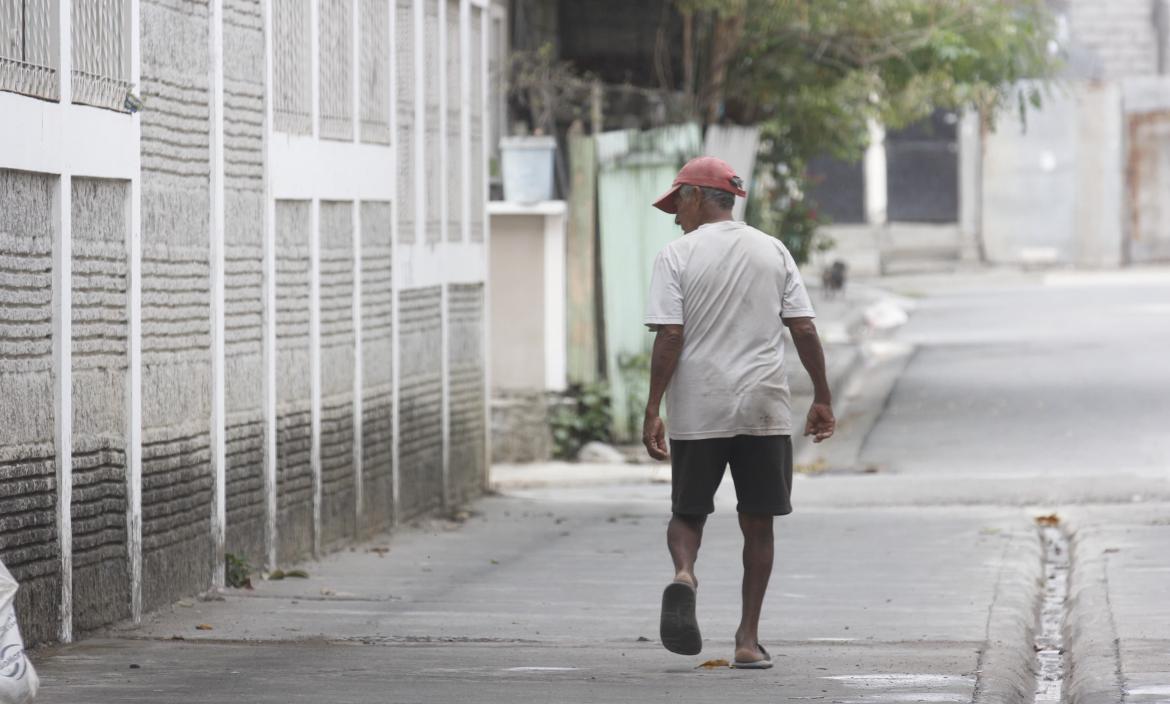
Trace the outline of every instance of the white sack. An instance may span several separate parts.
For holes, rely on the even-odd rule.
[[[39,689],[39,679],[31,663],[26,656],[16,617],[14,602],[18,584],[4,565],[0,561],[0,704],[25,704],[32,701]]]

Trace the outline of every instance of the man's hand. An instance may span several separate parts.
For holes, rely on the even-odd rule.
[[[656,414],[647,413],[645,417],[642,436],[643,442],[650,457],[656,460],[664,460],[669,459],[669,452],[665,436],[665,426],[660,417]]]
[[[836,422],[830,404],[814,402],[809,410],[804,435],[812,436],[814,444],[833,436]]]

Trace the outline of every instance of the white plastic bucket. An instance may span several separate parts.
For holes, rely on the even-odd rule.
[[[555,138],[548,136],[528,136],[524,137],[504,137],[500,143],[504,197],[506,201],[527,204],[550,200],[554,198],[554,160],[556,148]]]

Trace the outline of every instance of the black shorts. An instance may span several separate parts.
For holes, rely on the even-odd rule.
[[[729,463],[738,501],[737,511],[741,513],[784,515],[791,513],[792,453],[791,437],[787,435],[757,436],[740,435],[732,437],[690,440],[670,439],[672,473],[672,512],[684,515],[705,515],[714,512],[714,496]]]

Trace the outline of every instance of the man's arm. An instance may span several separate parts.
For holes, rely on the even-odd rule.
[[[808,414],[804,435],[813,437],[813,442],[819,442],[832,436],[835,429],[835,420],[831,406],[831,392],[827,381],[824,354],[813,319],[808,317],[784,318],[783,323],[789,328],[801,362],[812,381],[814,389],[814,400]]]
[[[650,388],[643,428],[643,441],[650,456],[656,460],[669,459],[669,451],[665,436],[665,427],[659,415],[663,396],[677,365],[683,345],[683,325],[659,325],[653,346],[650,375]]]

